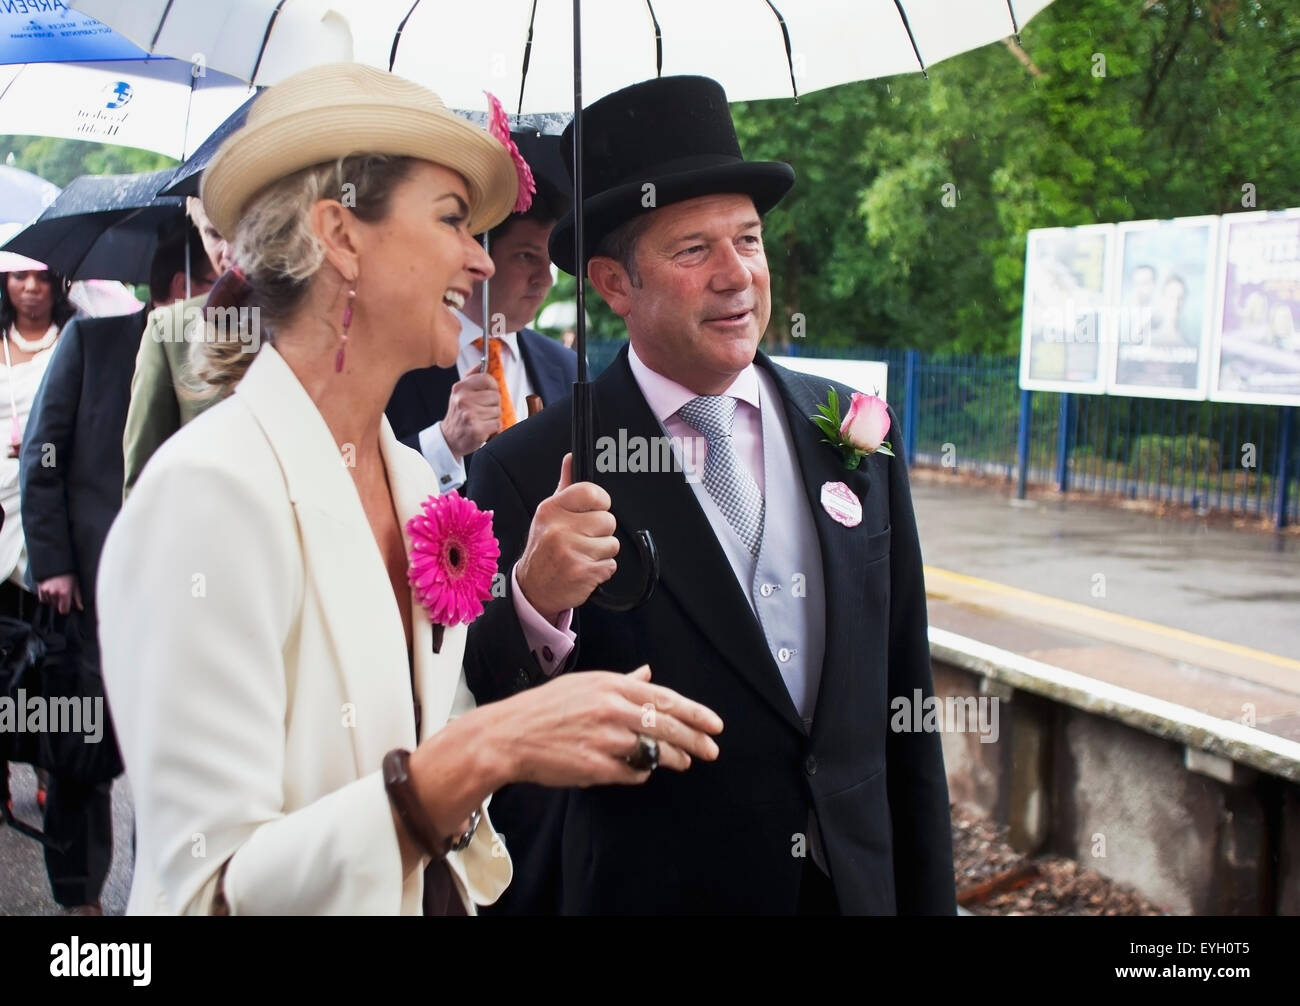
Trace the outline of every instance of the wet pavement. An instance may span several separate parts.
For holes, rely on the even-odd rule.
[[[913,493],[924,561],[928,567],[984,580],[1287,658],[1300,659],[1300,536],[1215,526],[1202,519],[1173,519],[1071,499],[1067,501],[1011,501],[1011,492],[935,481],[925,471],[914,476]]]
[[[68,914],[52,900],[45,870],[42,846],[35,840],[0,824],[0,915],[55,916]],[[113,828],[114,850],[112,865],[100,900],[106,916],[124,914],[129,890],[131,863],[131,811],[129,787],[124,778],[119,778],[113,788]],[[30,766],[14,764],[10,766],[10,786],[14,801],[14,815],[22,821],[40,828],[41,814],[35,799],[35,776]]]

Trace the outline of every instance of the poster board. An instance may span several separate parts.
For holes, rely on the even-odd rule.
[[[1110,223],[1069,228],[1034,229],[1028,233],[1020,363],[1020,388],[1031,390],[1098,394],[1105,391],[1104,314],[1106,287],[1115,239],[1115,226]]]
[[[774,356],[771,361],[781,366],[817,377],[822,377],[839,382],[866,394],[873,394],[887,401],[888,364],[882,362],[853,359]],[[847,403],[841,402],[841,409],[847,412]]]
[[[1218,254],[1218,295],[1213,328],[1209,397],[1217,401],[1285,405],[1300,405],[1300,209],[1229,214],[1221,219]]]
[[[1206,396],[1216,295],[1217,216],[1205,216],[1130,222],[1117,224],[1115,250],[1106,300],[1107,391],[1112,394],[1167,399],[1202,400]]]

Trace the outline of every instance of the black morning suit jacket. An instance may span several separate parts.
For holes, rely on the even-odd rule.
[[[399,379],[385,412],[397,438],[418,452],[420,448],[418,438],[420,431],[443,419],[446,414],[452,387],[459,379],[457,366],[447,368],[431,367],[410,371]],[[546,406],[569,394],[576,379],[577,362],[576,353],[544,335],[525,327],[517,333],[520,356],[531,386]],[[526,402],[513,403],[518,417],[527,416]],[[467,472],[472,458],[472,454],[464,458]]]
[[[563,913],[718,914],[794,914],[804,861],[792,853],[814,807],[839,905],[846,914],[955,913],[955,895],[947,786],[938,734],[890,732],[890,697],[933,694],[922,561],[903,459],[872,455],[850,473],[808,418],[826,398],[827,382],[779,368],[760,353],[755,362],[774,377],[786,409],[800,469],[794,473],[809,495],[825,572],[826,650],[811,735],[802,726],[759,625],[702,510],[681,473],[610,473],[599,476],[612,498],[621,531],[649,527],[659,549],[662,579],[648,604],[622,615],[588,603],[574,614],[577,647],[565,669],[629,671],[649,662],[655,680],[713,708],[725,720],[716,763],[695,762],[684,775],[661,769],[643,786],[567,790],[558,859],[548,862]],[[480,506],[494,510],[504,572],[520,557],[533,511],[554,490],[563,454],[570,448],[569,409],[562,405],[502,434],[480,450],[468,491]],[[465,664],[469,683],[480,703],[499,699],[544,680],[507,598],[493,599],[470,629]],[[625,349],[593,385],[597,435],[663,436],[633,378]],[[834,522],[819,504],[825,482],[845,482],[863,502],[863,521],[852,529]],[[492,815],[514,856],[517,837],[555,829],[555,821],[516,819],[494,799]],[[640,570],[633,547],[624,539],[613,589],[625,596]],[[516,884],[546,893],[545,877],[528,876],[529,861],[516,865]],[[900,445],[903,437],[891,408],[891,441]],[[846,404],[850,389],[836,385]]]
[[[121,506],[124,463],[122,440],[130,397],[130,388],[147,312],[132,315],[71,320],[63,330],[35,399],[23,436],[20,463],[20,487],[24,532],[29,560],[29,576],[33,583],[64,573],[76,573],[87,612],[93,612],[98,565],[105,537]]]

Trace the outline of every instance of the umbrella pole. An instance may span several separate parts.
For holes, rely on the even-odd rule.
[[[580,0],[573,0],[573,76],[574,98],[573,136],[573,173],[574,240],[576,272],[575,295],[576,308],[575,331],[575,348],[577,355],[577,382],[574,387],[573,402],[573,481],[591,481],[594,474],[593,407],[591,402],[586,350],[585,300],[586,270],[584,232],[583,137],[581,27]]]
[[[489,286],[490,280],[485,278],[482,283],[481,296],[481,311],[483,347],[483,355],[479,372],[485,374],[488,370],[490,357],[488,339],[492,337],[489,332]],[[485,231],[483,235],[483,246],[485,253],[490,254],[490,241],[489,232]]]
[[[572,474],[574,482],[594,481],[594,409],[591,384],[588,379],[585,304],[586,260],[584,244],[583,193],[583,139],[580,0],[573,0],[574,108],[573,131],[573,194],[575,265],[576,271],[575,296],[577,312],[575,334],[575,347],[577,354],[577,380],[573,387],[572,410]],[[648,529],[639,529],[631,534],[643,574],[635,594],[621,597],[614,595],[606,583],[592,593],[590,600],[602,608],[614,611],[630,611],[646,603],[653,593],[659,577],[658,552]]]

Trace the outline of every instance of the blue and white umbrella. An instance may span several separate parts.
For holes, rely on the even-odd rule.
[[[253,92],[245,83],[206,67],[201,56],[186,60],[152,57],[121,35],[87,15],[57,3],[12,0],[0,6],[0,134],[50,136],[142,148],[183,160]]]
[[[0,134],[50,136],[148,149],[181,161],[254,92],[248,85],[211,70],[196,76],[191,63],[167,59],[87,63],[47,62],[0,66]]]

